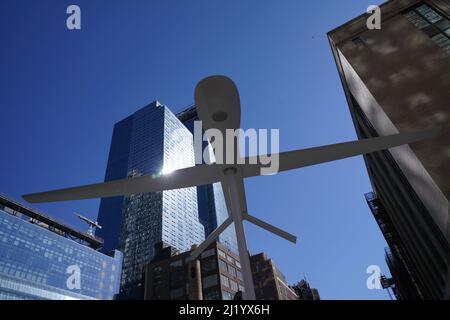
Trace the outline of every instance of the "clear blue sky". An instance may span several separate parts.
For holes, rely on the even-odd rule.
[[[174,111],[192,103],[194,86],[203,77],[214,74],[224,74],[233,78],[240,90],[243,128],[280,128],[280,150],[289,150],[356,139],[355,132],[325,32],[364,12],[369,5],[380,3],[374,0],[266,1],[167,0],[163,1],[38,1],[2,0],[0,15],[1,52],[0,139],[2,153],[0,159],[0,192],[18,199],[22,194],[56,188],[103,181],[113,124],[156,99],[167,105]],[[387,271],[383,255],[384,240],[364,200],[363,194],[371,189],[362,158],[358,157],[268,177],[254,178],[246,181],[249,211],[299,236],[299,242],[295,246],[252,226],[247,226],[249,247],[252,252],[266,251],[292,283],[306,275],[311,284],[319,289],[323,299],[387,299],[387,292],[366,289],[366,267],[375,263]],[[72,213],[76,211],[96,218],[99,200],[90,200],[38,205],[39,209],[76,227],[85,228]],[[66,7],[72,3],[80,5],[82,13],[82,31],[66,30]]]

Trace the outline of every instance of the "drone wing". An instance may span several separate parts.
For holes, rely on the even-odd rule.
[[[31,203],[50,202],[72,200],[77,200],[95,198],[100,198],[144,193],[160,191],[183,188],[213,183],[219,181],[219,171],[217,165],[201,165],[199,166],[185,168],[174,171],[169,174],[149,175],[100,183],[57,190],[39,193],[24,195],[23,199]]]
[[[279,153],[279,166],[278,171],[269,174],[328,162],[379,151],[384,150],[402,145],[432,138],[438,134],[439,130],[435,128],[421,131],[397,134],[342,143],[286,152]],[[261,170],[268,167],[258,164],[248,164],[251,163],[258,163],[257,157],[245,158],[245,163],[242,167],[244,177],[250,177],[264,175]],[[271,156],[276,158],[276,155]]]

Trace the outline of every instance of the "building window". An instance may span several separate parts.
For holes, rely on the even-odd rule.
[[[422,4],[424,5],[419,6],[416,10],[429,21],[432,23],[435,23],[441,20],[442,18],[444,18],[426,4]]]
[[[440,33],[430,38],[434,41],[440,46],[443,47],[449,47],[450,49],[450,42],[449,38],[444,35]]]
[[[202,261],[202,266],[203,272],[208,272],[212,271],[216,269],[216,259],[213,257]]]
[[[219,267],[221,271],[227,271],[227,263],[224,261],[220,259],[219,260]]]
[[[233,295],[230,293],[226,291],[222,291],[222,294],[223,300],[233,300]]]
[[[234,258],[230,256],[227,256],[227,259],[229,263],[233,264],[234,262]]]
[[[204,251],[201,255],[201,257],[202,259],[210,256],[215,255],[215,249],[213,248],[211,249],[210,249],[206,251]]]
[[[204,295],[204,300],[220,300],[220,295],[219,291],[214,290],[209,292]]]
[[[427,21],[414,11],[410,11],[404,14],[404,16],[412,23],[417,27],[420,29],[422,29],[430,25]]]
[[[230,287],[229,279],[225,276],[223,275],[219,276],[221,277],[221,281],[222,285],[228,288]]]
[[[234,291],[238,291],[238,286],[236,282],[230,279],[229,281],[230,285],[230,288]]]
[[[446,15],[440,13],[435,9],[422,2],[417,5],[409,9],[403,13],[404,17],[430,37],[436,44],[450,52],[450,20],[444,16]]]
[[[218,253],[219,257],[224,258],[222,259],[226,259],[226,255],[222,250],[218,249]]]
[[[236,276],[236,269],[233,267],[229,265],[228,268],[228,274],[229,272],[232,276]]]
[[[217,275],[211,275],[204,278],[203,279],[203,287],[204,289],[217,285],[218,283]]]

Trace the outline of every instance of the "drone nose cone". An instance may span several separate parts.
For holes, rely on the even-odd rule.
[[[215,128],[223,131],[226,129],[235,129],[240,127],[240,102],[238,90],[236,86],[232,80],[225,76],[217,75],[205,78],[198,83],[195,90],[195,101],[198,115],[203,124],[203,128],[206,130],[211,128]]]

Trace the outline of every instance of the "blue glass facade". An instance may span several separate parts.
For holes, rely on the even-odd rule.
[[[222,188],[220,183],[213,183],[215,184],[201,186],[197,187],[197,198],[198,202],[199,218],[205,229],[205,235],[206,237],[224,221],[228,217],[228,213],[224,197]],[[219,236],[218,241],[236,253],[238,252],[236,235],[233,224],[231,225]],[[192,134],[194,133],[194,122],[199,120],[195,107],[191,107],[177,114],[179,118]],[[207,142],[203,142],[203,148],[207,147]]]
[[[116,250],[113,257],[104,254],[49,230],[44,227],[26,220],[9,212],[4,207],[0,212],[0,299],[54,299],[58,300],[71,299],[112,299],[119,289],[122,258],[122,254]],[[80,272],[80,285],[73,289],[68,282],[73,274],[71,270],[75,266]]]
[[[123,297],[130,298],[135,297],[136,288],[141,286],[143,266],[154,257],[154,246],[161,241],[183,252],[189,250],[193,244],[200,244],[204,239],[204,227],[199,223],[196,187],[190,188],[120,197],[106,198],[101,200],[98,219],[103,228],[95,233],[104,239],[106,250],[118,249],[124,253],[124,259],[121,285]],[[157,102],[153,102],[115,125],[111,145],[105,181],[149,174],[168,174],[174,170],[195,165],[192,135],[170,110]]]

